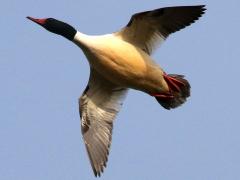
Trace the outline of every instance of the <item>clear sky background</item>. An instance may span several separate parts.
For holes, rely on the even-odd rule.
[[[67,22],[83,32],[89,34],[102,34],[114,32],[125,26],[133,13],[168,6],[206,4],[208,11],[201,19],[191,26],[172,35],[154,54],[154,59],[169,73],[185,74],[192,87],[192,94],[187,103],[178,109],[167,111],[160,106],[155,99],[143,93],[134,90],[130,91],[122,109],[114,124],[113,139],[107,168],[101,178],[105,180],[150,180],[154,179],[167,180],[235,180],[240,179],[240,119],[239,115],[240,85],[239,77],[240,55],[239,35],[240,27],[239,0],[224,1],[188,0],[152,0],[138,1],[120,0],[89,1],[73,0],[66,1],[48,0],[11,0],[1,2],[0,11],[0,85],[0,180],[95,180],[81,136],[78,108],[78,99],[87,84],[89,73],[88,63],[80,49],[69,41],[61,37],[50,33],[25,18],[29,16],[42,18],[51,17]]]

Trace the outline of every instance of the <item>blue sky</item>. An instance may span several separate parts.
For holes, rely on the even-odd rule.
[[[89,74],[89,67],[86,59],[79,48],[62,37],[49,33],[24,17],[28,16],[39,17],[52,17],[67,22],[83,32],[89,34],[99,34],[110,33],[124,27],[132,14],[143,11],[166,6],[206,4],[208,11],[198,22],[187,28],[172,35],[154,54],[154,59],[169,73],[185,74],[192,87],[192,95],[182,107],[169,111],[163,109],[152,97],[140,92],[131,90],[114,125],[113,140],[107,168],[100,179],[109,180],[135,179],[146,180],[152,179],[173,180],[221,180],[240,179],[239,169],[240,165],[240,133],[239,106],[240,94],[239,76],[240,56],[239,35],[240,30],[239,13],[240,2],[236,0],[223,1],[175,0],[171,1],[161,0],[140,1],[114,0],[96,1],[90,0],[86,1],[74,0],[66,1],[28,0],[22,1],[13,0],[2,2],[0,8],[1,29],[0,62],[0,153],[0,180],[7,180],[77,180],[90,180],[94,178],[81,136],[77,101],[87,83]]]

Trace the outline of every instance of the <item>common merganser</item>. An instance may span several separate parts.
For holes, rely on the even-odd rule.
[[[90,65],[90,76],[88,84],[82,95],[79,99],[79,107],[81,122],[81,130],[93,171],[96,176],[100,176],[106,166],[112,137],[113,122],[122,105],[124,99],[129,88],[142,91],[152,96],[166,109],[170,109],[175,108],[183,104],[190,95],[190,85],[183,75],[171,74],[166,74],[162,68],[150,57],[154,49],[161,43],[171,34],[191,24],[200,18],[205,11],[205,5],[199,5],[195,6],[189,6],[167,7],[139,13],[133,15],[126,27],[117,32],[110,34],[94,36],[83,34],[67,23],[51,18],[38,19],[30,17],[26,17],[51,32],[62,36],[73,42],[81,48],[86,56]]]

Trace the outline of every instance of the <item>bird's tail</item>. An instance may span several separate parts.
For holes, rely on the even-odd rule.
[[[166,109],[170,109],[175,108],[183,104],[190,95],[190,86],[189,82],[186,79],[185,80],[183,75],[171,74],[164,74],[164,78],[169,88],[169,92],[167,93],[155,94],[154,96],[158,102],[160,104]]]

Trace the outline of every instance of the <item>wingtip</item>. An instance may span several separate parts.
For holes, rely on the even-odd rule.
[[[201,15],[205,14],[207,9],[206,6],[207,5],[202,5],[201,11],[202,11]]]
[[[204,12],[207,10],[206,5],[201,5],[197,6],[201,8],[200,9]]]
[[[95,171],[94,174],[97,179],[99,177],[100,179],[101,175],[101,172],[99,172]]]
[[[95,177],[98,177],[98,173],[95,168],[93,168],[93,172]]]
[[[92,168],[93,170],[94,175],[97,179],[97,177],[101,177],[101,176],[104,171],[104,166],[100,166],[102,167],[94,167]]]
[[[200,14],[199,18],[200,17],[204,14],[205,14],[207,9],[206,6],[207,5],[198,5],[194,6],[201,12],[199,12]]]

